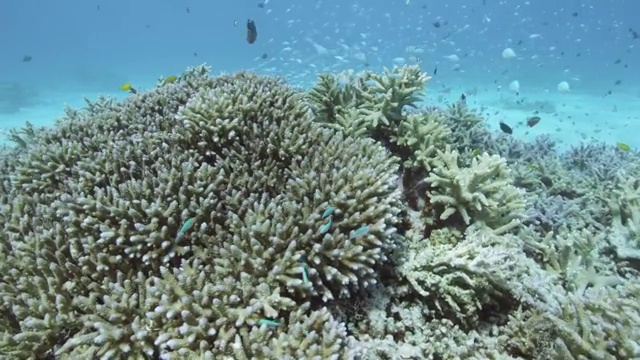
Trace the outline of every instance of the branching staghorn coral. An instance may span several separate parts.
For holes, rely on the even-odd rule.
[[[1,197],[0,217],[3,228],[0,261],[0,291],[3,319],[0,323],[0,355],[11,357],[105,358],[171,359],[201,356],[208,358],[353,358],[344,329],[324,310],[304,304],[346,296],[377,281],[376,267],[385,261],[396,240],[401,206],[396,173],[398,165],[385,149],[368,139],[347,138],[314,124],[300,95],[279,80],[243,73],[210,79],[205,66],[188,70],[172,84],[164,84],[148,92],[132,95],[123,103],[106,101],[85,111],[68,111],[67,118],[38,136],[38,143],[12,161],[11,183]],[[334,208],[331,225],[324,233],[322,213],[329,207]],[[351,236],[362,225],[367,227],[367,233]]]
[[[450,134],[449,130],[440,123],[440,114],[432,111],[416,111],[412,113],[407,112],[407,108],[416,108],[422,96],[426,82],[430,79],[418,66],[404,66],[386,70],[381,75],[372,72],[350,73],[331,75],[324,74],[319,77],[318,84],[308,93],[310,107],[318,122],[329,128],[339,130],[349,135],[370,137],[383,144],[410,166],[428,165],[434,146],[443,146]]]
[[[445,151],[438,150],[438,155],[434,162],[433,169],[425,180],[431,185],[432,189],[428,194],[432,204],[443,207],[439,218],[445,220],[456,213],[460,215],[464,224],[468,225],[473,222],[482,222],[486,225],[502,232],[518,225],[524,209],[525,204],[522,191],[514,186],[505,160],[497,155],[491,156],[485,153],[474,158],[470,167],[463,168],[459,167],[458,160],[459,153],[448,146]]]
[[[318,121],[330,127],[356,134],[366,130],[369,136],[374,137],[384,131],[394,134],[394,129],[404,118],[403,111],[405,107],[416,107],[416,103],[420,101],[425,83],[430,79],[418,66],[404,66],[386,70],[381,74],[366,71],[356,74],[344,73],[337,75],[324,74],[319,76],[318,83],[308,94],[309,104]],[[350,126],[349,121],[354,121],[358,123],[357,127]]]
[[[425,170],[429,171],[437,154],[437,149],[446,146],[451,134],[450,130],[439,122],[441,118],[437,112],[423,112],[425,113],[409,114],[406,118],[400,125],[397,137],[392,135],[391,139],[395,144],[410,149],[413,153],[404,163],[405,167],[409,168],[414,167],[420,167]]]

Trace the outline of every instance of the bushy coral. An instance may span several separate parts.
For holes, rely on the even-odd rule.
[[[439,111],[407,111],[416,108],[421,99],[425,85],[430,78],[416,66],[404,66],[386,70],[381,74],[367,71],[356,74],[346,73],[337,75],[325,74],[320,75],[316,86],[310,90],[308,96],[309,104],[318,122],[329,128],[336,129],[350,135],[369,137],[383,144],[404,161],[406,167],[424,167],[428,169],[435,154],[435,149],[448,143],[452,131],[441,123],[445,119]]]
[[[552,339],[542,355],[544,358],[576,360],[581,359],[600,359],[604,360],[627,359],[635,359],[640,357],[640,305],[636,299],[640,294],[637,284],[627,284],[614,287],[598,287],[589,289],[583,293],[570,293],[564,295],[561,313],[539,312],[525,323],[532,330],[528,335],[541,336],[547,336]]]
[[[483,311],[494,308],[517,306],[516,302],[533,303],[541,296],[532,290],[549,279],[532,261],[527,259],[517,238],[497,235],[491,230],[483,226],[470,226],[459,242],[419,246],[420,250],[409,252],[400,270],[416,292],[433,304],[432,311],[467,326],[477,323]],[[430,238],[423,242],[432,242]]]
[[[457,213],[467,226],[472,222],[481,222],[493,228],[497,229],[505,227],[502,231],[519,224],[525,205],[522,191],[514,186],[505,160],[498,156],[491,156],[485,153],[473,159],[470,167],[460,167],[458,163],[459,153],[447,147],[445,151],[438,150],[438,156],[434,161],[434,166],[426,181],[431,185],[432,189],[429,193],[430,202],[436,206],[441,206],[440,219],[445,220]]]
[[[394,246],[401,207],[396,174],[397,164],[384,148],[365,138],[348,138],[314,124],[299,93],[278,80],[245,73],[211,78],[203,66],[188,71],[172,84],[164,84],[148,92],[131,95],[124,103],[102,100],[83,111],[71,111],[53,128],[33,135],[35,143],[9,162],[10,180],[1,196],[2,243],[0,258],[1,335],[0,353],[16,358],[55,356],[62,358],[181,358],[188,356],[227,358],[350,358],[352,354],[345,331],[323,310],[308,303],[348,296],[378,280],[377,269]],[[330,226],[323,232],[323,211],[333,207]],[[351,232],[365,225],[369,231],[354,238]],[[261,324],[266,318],[280,325]]]
[[[532,225],[542,233],[544,234],[552,231],[556,231],[562,227],[574,226],[581,223],[577,216],[580,209],[576,200],[567,199],[559,195],[549,196],[545,194],[531,196],[530,205],[526,210],[524,224],[527,225]]]

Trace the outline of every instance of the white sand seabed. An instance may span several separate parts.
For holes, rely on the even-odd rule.
[[[513,136],[529,141],[539,135],[548,134],[559,143],[559,151],[583,141],[598,140],[613,144],[620,142],[625,143],[636,149],[640,149],[640,97],[621,93],[608,96],[599,96],[581,93],[563,93],[540,91],[517,95],[506,92],[491,92],[487,91],[467,95],[467,102],[471,108],[478,110],[485,118],[492,129],[499,131],[498,125],[501,120],[513,128]],[[52,126],[56,120],[63,116],[65,104],[76,108],[85,106],[84,98],[94,99],[101,95],[123,98],[127,95],[120,92],[110,94],[100,93],[88,94],[60,92],[43,97],[48,101],[29,108],[23,108],[11,114],[0,114],[0,141],[4,142],[9,129],[23,127],[27,121],[36,126]],[[426,104],[441,104],[457,100],[463,91],[450,90],[447,94],[428,92],[425,98]],[[540,116],[542,121],[530,129],[525,123],[528,118],[535,115]]]

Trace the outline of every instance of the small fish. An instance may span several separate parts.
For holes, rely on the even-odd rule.
[[[137,90],[136,89],[132,87],[131,83],[128,83],[128,82],[124,84],[119,88],[122,91],[127,91],[132,94],[137,94]]]
[[[354,239],[365,235],[369,232],[370,228],[368,225],[364,225],[351,232],[349,239]]]
[[[627,144],[625,143],[620,142],[616,143],[616,148],[617,146],[618,150],[625,152],[630,151],[631,147]]]
[[[30,62],[32,60],[32,56],[28,55],[25,55],[22,60],[22,62]]]
[[[539,123],[539,121],[542,119],[538,116],[534,116],[529,118],[528,117],[527,122],[526,122],[529,127],[532,127]]]
[[[499,124],[500,130],[507,134],[512,134],[513,132],[512,128],[508,125],[501,121]]]
[[[261,2],[256,5],[260,8],[265,8],[266,3],[265,2]]]
[[[268,55],[267,53],[263,53],[261,57],[262,60],[264,60],[268,59]]]
[[[261,325],[265,325],[268,327],[278,327],[280,323],[278,320],[274,320],[265,318],[258,320],[258,325],[261,326]]]
[[[329,207],[323,212],[322,217],[323,220],[327,218],[332,215],[335,210],[335,208],[333,207]]]
[[[474,158],[481,155],[481,150],[476,148],[471,151],[470,155]]]
[[[438,69],[437,65],[434,69],[433,73],[434,77],[437,73]]]
[[[247,23],[247,35],[246,39],[249,44],[254,44],[257,39],[258,34],[257,31],[256,26],[254,21],[248,18]]]
[[[196,218],[188,218],[178,232],[176,237],[176,241],[177,240],[183,237],[190,228],[194,225],[195,219]]]
[[[332,225],[332,220],[329,218],[328,222],[322,225],[319,230],[320,230],[320,233],[323,234],[327,233],[330,229]]]
[[[165,84],[171,84],[175,82],[177,80],[177,76],[171,75],[164,79],[162,83]]]
[[[300,261],[302,272],[303,283],[309,283],[308,270],[307,271],[308,266],[306,262],[302,261],[301,263]]]
[[[466,103],[466,98],[467,98],[465,93],[462,93],[460,97],[460,101],[464,103],[465,101]]]

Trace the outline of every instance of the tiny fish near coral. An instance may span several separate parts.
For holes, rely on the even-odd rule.
[[[503,122],[500,122],[499,125],[501,131],[507,134],[512,134],[513,132],[512,128],[508,125]]]
[[[124,84],[119,88],[122,91],[127,91],[132,94],[137,94],[137,90],[136,89],[132,87],[131,83],[128,82]]]
[[[349,239],[354,239],[365,235],[369,232],[370,228],[368,225],[364,225],[351,232]]]
[[[177,79],[177,76],[173,75],[169,75],[171,76],[166,77],[162,82],[163,85],[170,84],[174,83]]]
[[[193,225],[195,221],[195,218],[189,218],[189,219],[185,221],[185,222],[178,232],[176,237],[176,241],[183,237],[186,233]]]
[[[626,143],[618,142],[616,145],[617,149],[624,152],[630,151],[631,147],[627,144]]]

